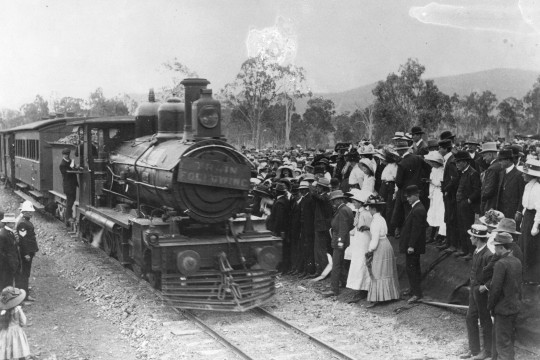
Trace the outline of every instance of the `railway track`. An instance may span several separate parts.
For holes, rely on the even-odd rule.
[[[254,360],[263,359],[340,359],[353,360],[353,357],[337,349],[331,345],[300,329],[283,319],[262,308],[258,307],[243,313],[186,310],[177,308],[168,303],[161,292],[139,277],[135,273],[104,253],[85,242],[79,250],[89,255],[101,252],[103,256],[98,256],[103,263],[98,266],[113,275],[126,275],[137,282],[137,288],[143,288],[149,291],[158,298],[160,302],[168,306],[181,316],[197,327],[200,331],[194,331],[186,324],[182,324],[181,332],[194,337],[194,342],[204,342],[204,346],[214,350],[208,350],[208,354],[228,352],[228,358],[234,358]],[[221,345],[213,346],[206,340],[201,340],[201,332],[202,332]]]

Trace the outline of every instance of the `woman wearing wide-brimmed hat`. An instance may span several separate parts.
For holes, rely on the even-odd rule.
[[[26,291],[9,286],[2,290],[0,297],[0,360],[17,359],[24,359],[30,355],[30,350],[27,338],[22,328],[26,323],[26,317],[20,306],[26,296]]]
[[[443,156],[437,151],[431,151],[423,158],[431,167],[429,183],[429,197],[430,201],[427,216],[427,222],[432,229],[431,236],[428,242],[434,242],[435,231],[438,230],[438,234],[441,238],[446,236],[446,224],[444,221],[445,210],[444,205],[443,194],[441,189],[444,173],[444,167],[443,169],[444,160]]]
[[[375,190],[375,170],[372,161],[367,158],[362,158],[358,164],[360,168],[365,174],[363,182],[361,186],[361,190],[366,191],[373,193]]]
[[[355,295],[349,302],[354,303],[365,297],[370,286],[371,280],[366,263],[365,255],[368,250],[370,239],[370,234],[369,229],[372,219],[372,214],[363,206],[371,194],[370,192],[356,189],[352,189],[347,195],[356,209],[356,213],[354,221],[354,234],[348,249],[351,257],[351,262],[347,279],[347,288],[358,291]]]
[[[523,217],[521,225],[521,230],[520,243],[524,258],[523,264],[524,282],[529,283],[540,283],[540,180],[540,160],[529,159],[523,166],[517,166],[517,169],[522,172],[523,177],[526,183],[522,199],[523,211]]]
[[[365,206],[369,210],[373,217],[370,227],[370,234],[371,238],[366,255],[366,261],[370,270],[371,282],[366,299],[372,303],[368,307],[374,306],[378,303],[384,301],[399,299],[400,297],[396,260],[393,249],[387,237],[388,228],[385,220],[380,213],[385,204],[381,197],[372,195],[366,202]]]

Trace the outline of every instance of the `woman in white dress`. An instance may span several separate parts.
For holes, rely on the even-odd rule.
[[[429,197],[430,201],[430,206],[427,215],[427,223],[433,228],[438,228],[438,236],[446,236],[446,225],[444,221],[445,207],[444,209],[443,195],[441,189],[441,185],[443,178],[444,170],[443,166],[444,160],[441,154],[437,151],[431,151],[425,156],[425,160],[432,168],[430,175]],[[431,242],[433,241],[434,233],[432,230]]]
[[[396,260],[393,249],[387,237],[387,224],[380,212],[384,207],[384,202],[380,196],[370,196],[365,205],[373,216],[370,228],[371,239],[368,248],[368,255],[372,254],[371,266],[369,265],[370,261],[366,260],[370,270],[371,281],[368,292],[367,299],[370,303],[367,307],[372,307],[381,302],[392,300],[400,298],[399,283]]]
[[[356,189],[352,189],[347,194],[356,209],[356,215],[354,221],[354,234],[351,238],[349,249],[349,253],[351,258],[351,262],[347,279],[347,288],[357,291],[354,296],[348,303],[355,303],[366,297],[371,281],[368,269],[366,265],[366,260],[365,255],[368,250],[370,239],[369,227],[372,219],[372,215],[368,210],[364,208],[364,204],[371,194],[370,192]]]
[[[375,191],[375,176],[374,178],[375,171],[371,160],[367,158],[362,158],[358,164],[360,168],[365,174],[365,176],[360,190],[367,191],[373,194]]]

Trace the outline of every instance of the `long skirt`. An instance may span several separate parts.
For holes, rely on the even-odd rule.
[[[372,266],[372,280],[368,291],[367,300],[373,302],[387,301],[400,298],[399,282],[395,255],[394,254],[393,249],[387,237],[383,237],[379,241],[377,248],[374,252]]]
[[[527,282],[540,282],[540,234],[533,236],[531,234],[531,230],[533,226],[536,211],[532,210],[525,210],[521,226],[520,246],[523,253],[523,273],[524,275],[523,280]]]
[[[351,256],[351,262],[349,272],[348,274],[346,287],[355,290],[369,290],[371,280],[366,263],[365,255],[368,250],[370,239],[369,232],[361,232],[355,231],[355,235],[351,239],[351,243],[349,247]]]
[[[8,328],[0,331],[0,360],[15,359],[24,358],[30,356],[30,350],[28,342],[26,335],[21,327],[17,325],[12,322]]]

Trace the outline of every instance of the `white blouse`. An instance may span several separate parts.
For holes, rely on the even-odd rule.
[[[381,176],[381,180],[384,181],[395,181],[397,174],[398,167],[396,163],[388,163],[384,169],[383,170]]]
[[[373,216],[372,221],[370,226],[371,240],[367,251],[374,251],[377,249],[380,239],[386,238],[388,230],[387,225],[385,220],[380,213],[375,213]]]
[[[532,210],[536,210],[535,219],[534,217],[534,222],[540,223],[540,184],[536,178],[529,181],[525,186],[525,187],[522,199],[522,204],[525,209]]]

